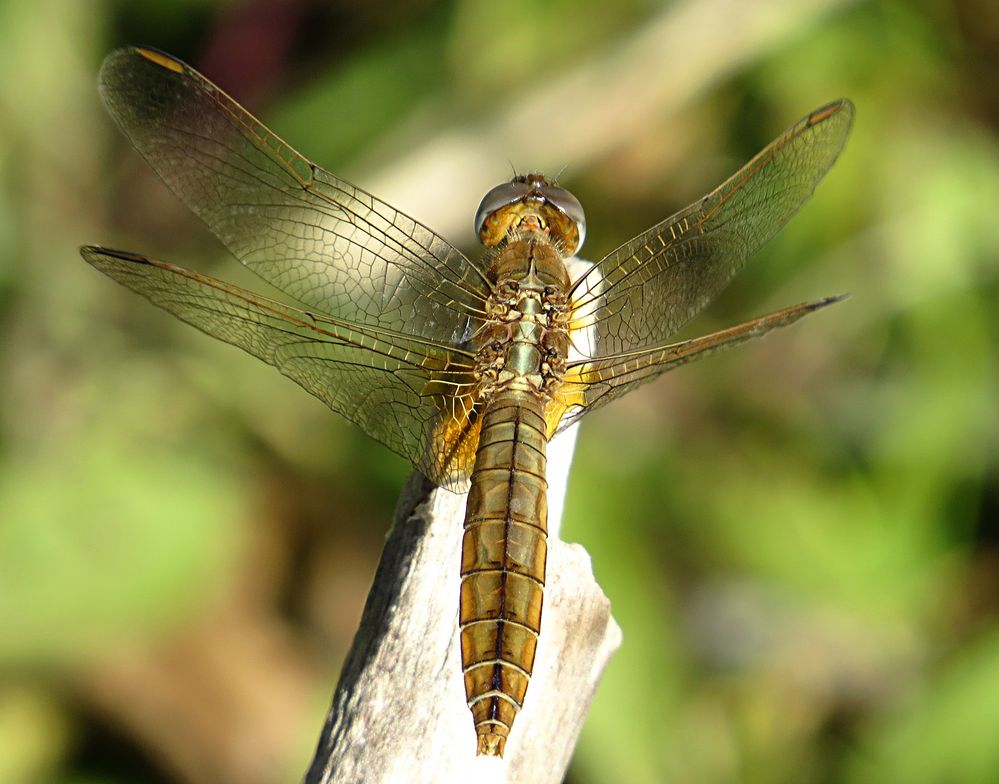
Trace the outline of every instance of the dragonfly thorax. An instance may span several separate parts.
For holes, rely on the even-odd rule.
[[[505,241],[533,232],[543,235],[552,243],[563,257],[571,256],[579,250],[585,236],[585,217],[581,204],[570,192],[555,185],[540,173],[519,176],[490,190],[482,200],[475,216],[475,230],[482,244],[488,247],[498,246]]]
[[[527,236],[509,239],[489,260],[488,276],[496,282],[486,305],[487,319],[478,336],[477,375],[480,382],[479,396],[487,398],[501,389],[518,389],[546,396],[560,380],[568,347],[566,294],[570,281],[563,260],[551,242],[533,233]]]

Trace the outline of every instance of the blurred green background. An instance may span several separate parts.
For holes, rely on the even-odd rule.
[[[101,2],[5,0],[0,6],[0,782],[273,782],[297,780],[306,768],[408,467],[267,367],[182,325],[87,267],[76,253],[84,241],[136,249],[265,291],[162,186],[103,114],[94,83],[102,56],[125,42],[158,46],[198,66],[310,157],[392,202],[474,254],[471,217],[481,195],[516,169],[556,171],[586,206],[592,259],[713,187],[786,126],[829,99],[849,95],[859,111],[851,142],[814,199],[685,334],[705,332],[796,302],[848,290],[851,299],[765,340],[674,373],[585,420],[573,470],[562,535],[587,547],[625,637],[597,694],[569,775],[574,784],[617,782],[999,782],[999,290],[999,7],[991,0],[892,2],[687,0],[451,2]]]

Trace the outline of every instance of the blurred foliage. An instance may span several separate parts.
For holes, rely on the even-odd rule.
[[[596,256],[704,192],[800,115],[841,94],[854,99],[859,117],[846,152],[812,201],[693,326],[700,333],[803,299],[849,290],[851,299],[765,341],[671,375],[586,420],[573,470],[563,536],[586,544],[626,640],[601,683],[570,774],[571,782],[993,782],[999,780],[999,321],[999,10],[987,0],[832,3],[715,81],[706,80],[683,114],[662,114],[653,126],[565,176],[587,208],[591,254]],[[200,66],[312,157],[358,181],[456,124],[488,124],[534,86],[622,48],[656,18],[683,8],[646,2],[444,3],[404,0],[375,4],[185,0],[138,3],[6,0],[0,11],[0,441],[0,782],[271,781],[296,779],[305,768],[343,654],[352,637],[406,466],[279,376],[186,328],[85,268],[75,248],[85,241],[135,248],[245,282],[251,281],[129,151],[99,106],[93,82],[103,54],[124,42],[154,44]],[[706,42],[727,21],[689,33]],[[475,253],[468,231],[453,241]]]

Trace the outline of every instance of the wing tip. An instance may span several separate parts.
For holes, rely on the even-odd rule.
[[[812,111],[807,117],[806,126],[811,127],[819,124],[837,115],[842,114],[847,120],[848,125],[851,125],[855,114],[855,106],[849,98],[843,97],[826,104]]]
[[[89,263],[93,264],[103,258],[109,258],[139,264],[152,265],[152,261],[148,257],[141,254],[129,251],[110,248],[98,245],[88,245],[80,246],[79,251],[84,260]]]
[[[795,307],[800,310],[798,318],[842,301],[850,297],[849,293],[841,293],[836,295],[827,296],[820,299],[814,300]]]
[[[760,318],[767,319],[776,317],[782,320],[781,326],[794,323],[808,315],[849,298],[848,292],[835,295],[827,296],[819,299],[803,302]]]
[[[189,69],[185,63],[169,54],[151,46],[133,46],[129,45],[115,49],[106,56],[101,66],[98,82],[101,92],[106,96],[108,91],[114,91],[132,78],[128,69],[129,63],[139,58],[155,66],[179,75],[187,73]]]
[[[113,63],[118,61],[140,57],[158,66],[176,73],[183,73],[188,67],[183,61],[164,51],[152,46],[145,46],[127,45],[112,50],[105,58],[105,63]]]
[[[176,73],[184,73],[186,66],[182,61],[165,52],[154,47],[128,47],[128,50],[131,54],[140,56],[159,66]]]
[[[817,308],[822,308],[842,301],[848,299],[850,295],[847,291],[846,292],[835,295],[828,296],[816,301],[815,306]]]

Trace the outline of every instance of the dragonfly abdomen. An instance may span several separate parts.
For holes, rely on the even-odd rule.
[[[501,755],[512,724],[523,703],[534,661],[541,620],[546,556],[547,499],[545,423],[541,398],[527,391],[509,390],[495,396],[485,411],[467,505],[463,542],[460,616],[462,662],[467,697],[478,737],[478,754]]]

